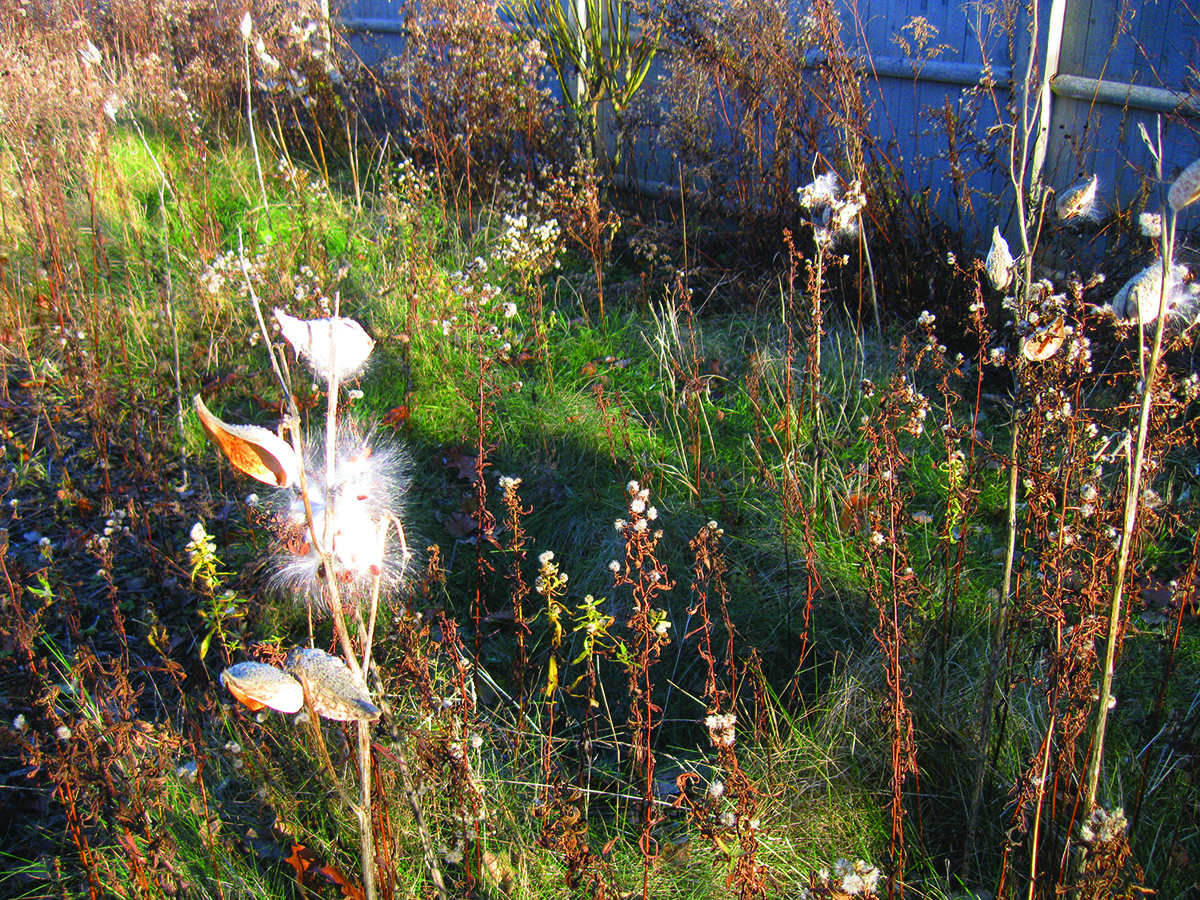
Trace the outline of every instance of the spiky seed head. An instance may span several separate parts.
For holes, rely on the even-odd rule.
[[[1097,210],[1098,178],[1094,173],[1090,178],[1083,179],[1068,189],[1060,196],[1056,206],[1056,211],[1059,219],[1064,222],[1094,219]]]
[[[333,471],[325,464],[323,439],[308,440],[310,454],[305,463],[307,495],[313,518],[311,531],[303,497],[298,491],[282,492],[274,499],[283,545],[274,558],[273,586],[300,601],[315,601],[318,609],[328,602],[322,552],[331,557],[343,605],[352,608],[371,596],[375,579],[382,579],[382,595],[386,595],[402,581],[407,556],[393,529],[402,518],[407,462],[400,447],[359,433],[352,420],[340,430]]]
[[[994,290],[1001,292],[1007,289],[1012,282],[1015,261],[1011,253],[1007,242],[1001,233],[999,227],[995,226],[993,230],[992,241],[985,263],[989,280]]]

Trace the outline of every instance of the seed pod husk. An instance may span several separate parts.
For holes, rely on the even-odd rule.
[[[1163,286],[1163,265],[1160,259],[1132,277],[1113,298],[1111,305],[1118,318],[1128,321],[1139,322],[1144,325],[1155,321],[1161,313],[1170,314],[1175,303],[1182,297],[1181,290],[1188,270],[1183,265],[1175,265]]]
[[[1083,219],[1091,219],[1095,216],[1097,204],[1098,178],[1095,174],[1088,179],[1082,180],[1063,192],[1056,205],[1056,212],[1059,220],[1064,222]]]
[[[355,676],[343,660],[318,649],[297,648],[289,653],[285,666],[287,672],[307,688],[309,698],[315,712],[325,718],[338,721],[373,721],[379,718],[382,711],[371,702],[368,690],[361,677]]]
[[[1173,210],[1177,212],[1187,207],[1200,198],[1200,158],[1188,166],[1176,179],[1169,190],[1168,201]]]
[[[195,411],[205,432],[237,470],[259,481],[274,487],[286,487],[298,484],[300,461],[291,445],[269,429],[253,425],[231,425],[222,421],[209,411],[198,393],[194,398]]]
[[[998,226],[993,228],[992,243],[985,261],[986,268],[989,280],[994,290],[1001,292],[1006,290],[1012,282],[1015,262],[1007,242],[1002,235]]]
[[[351,377],[364,366],[375,345],[375,341],[356,320],[345,317],[330,317],[308,320],[296,318],[279,309],[274,309],[274,316],[284,337],[298,356],[308,365],[313,374],[327,381],[334,375],[340,380]]]
[[[267,707],[283,713],[295,713],[304,705],[302,685],[293,677],[277,668],[261,662],[246,661],[227,668],[220,674],[220,681],[233,696],[249,708],[254,711]]]

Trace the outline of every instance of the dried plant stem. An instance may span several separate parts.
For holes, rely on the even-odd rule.
[[[863,225],[863,218],[860,212],[858,218],[859,222],[858,227],[862,256],[866,264],[869,291],[871,300],[876,336],[877,340],[882,341],[882,329],[875,273],[870,250]]]
[[[1005,560],[998,606],[992,619],[986,679],[976,712],[979,752],[964,843],[962,867],[965,881],[970,871],[970,863],[986,775],[992,719],[992,708],[1004,653],[1004,643],[1008,625],[1008,614],[1012,604],[1012,587],[1017,529],[1017,510],[1018,488],[1020,481],[1017,456],[1020,434],[1020,419],[1014,416],[1009,463]]]
[[[1040,751],[1042,758],[1042,764],[1037,783],[1034,820],[1030,840],[1030,856],[1028,886],[1028,900],[1034,900],[1034,894],[1037,881],[1037,866],[1038,844],[1046,781],[1056,720],[1052,714],[1049,722],[1043,744]]]
[[[448,894],[433,845],[431,834],[425,822],[420,802],[407,761],[406,752],[398,745],[395,749],[395,757],[400,770],[404,791],[414,817],[414,821],[422,846],[423,855],[428,872],[440,900],[446,900]]]
[[[361,863],[364,895],[367,900],[373,900],[376,894],[375,875],[375,860],[372,811],[370,722],[363,720],[358,720],[357,725],[360,799],[354,810],[359,822]]]
[[[1130,462],[1125,494],[1124,515],[1110,605],[1103,670],[1098,695],[1097,717],[1092,736],[1092,751],[1089,757],[1085,777],[1084,814],[1094,809],[1103,755],[1108,714],[1111,698],[1117,640],[1121,625],[1125,582],[1127,577],[1133,537],[1137,521],[1154,389],[1161,352],[1167,312],[1165,305],[1169,275],[1172,266],[1177,214],[1173,209],[1163,235],[1163,263],[1159,297],[1160,304],[1148,366],[1142,370],[1140,406],[1135,448]],[[1139,341],[1140,348],[1144,345],[1144,334]]]
[[[182,475],[180,490],[186,489],[189,483],[186,450],[184,408],[180,369],[181,369],[177,320],[174,307],[171,267],[171,251],[168,226],[166,196],[169,185],[166,175],[146,138],[140,123],[134,118],[134,124],[142,144],[155,168],[158,178],[159,209],[162,225],[162,240],[164,256],[163,279],[164,304],[171,330],[173,358],[173,375],[175,384],[176,416],[180,445],[179,450]]]
[[[264,210],[267,214],[269,226],[270,222],[270,210],[267,196],[254,124],[252,97],[252,83],[249,50],[249,36],[243,41],[244,57],[244,68],[246,88],[246,102],[248,131],[255,164],[256,173],[262,197]]]

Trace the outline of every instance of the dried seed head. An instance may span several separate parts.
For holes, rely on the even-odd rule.
[[[1007,242],[1001,233],[997,225],[993,230],[992,241],[985,263],[989,280],[994,290],[1001,292],[1007,289],[1012,282],[1015,262]]]
[[[310,457],[305,461],[309,506],[314,516],[310,530],[303,496],[298,492],[281,492],[274,498],[282,542],[274,559],[272,583],[277,589],[301,602],[313,601],[319,609],[329,602],[323,561],[331,556],[342,604],[351,610],[371,596],[375,579],[381,579],[380,596],[388,596],[401,583],[408,560],[396,526],[403,514],[406,460],[399,447],[360,434],[351,424],[340,429],[332,474],[325,462],[323,439],[309,439]]]
[[[1178,212],[1200,199],[1200,158],[1189,165],[1176,179],[1169,190],[1168,201],[1172,209]]]
[[[254,711],[267,707],[283,713],[296,713],[303,705],[303,691],[299,682],[292,676],[272,666],[260,662],[246,661],[227,668],[221,673],[220,681],[235,698]]]
[[[368,690],[361,677],[354,674],[342,659],[318,649],[297,648],[289,653],[286,663],[286,671],[306,687],[314,710],[323,717],[339,721],[373,721],[379,718],[382,711],[371,702]]]

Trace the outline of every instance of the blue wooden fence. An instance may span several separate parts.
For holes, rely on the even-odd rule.
[[[985,236],[1011,212],[1012,193],[1002,172],[978,175],[970,186],[973,196],[990,199],[962,208],[950,187],[952,165],[932,119],[961,112],[985,76],[996,85],[995,96],[1002,105],[1012,100],[1012,86],[1026,83],[1029,72],[1044,101],[1034,134],[1042,139],[1034,154],[1048,184],[1061,191],[1083,176],[1098,175],[1100,201],[1111,211],[1158,207],[1154,159],[1140,136],[1139,125],[1162,142],[1165,181],[1200,154],[1200,6],[1165,0],[1052,0],[1032,8],[1037,20],[1034,30],[1025,4],[968,0],[840,0],[846,40],[863,65],[862,88],[877,136],[901,154],[909,186],[922,191],[944,220],[968,234]],[[340,13],[362,58],[375,63],[399,46],[405,36],[396,3],[389,0],[349,0]],[[678,171],[648,133],[632,164],[640,181],[669,185],[678,180]],[[1005,120],[1005,112],[994,105],[975,112],[974,133],[978,137]],[[922,53],[913,38],[912,24],[918,17],[936,33]],[[1016,29],[1001,27],[1004,14],[1015,16]]]

